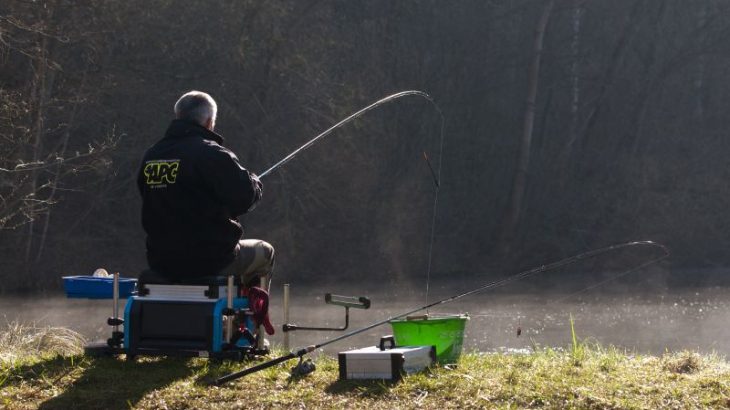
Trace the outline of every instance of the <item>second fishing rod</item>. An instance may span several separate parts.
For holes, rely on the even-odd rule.
[[[367,331],[390,322],[439,305],[447,304],[466,297],[492,289],[498,288],[536,274],[553,270],[584,260],[593,258],[611,252],[626,248],[641,247],[651,247],[662,252],[657,256],[617,275],[612,275],[612,280],[664,259],[670,255],[669,251],[664,245],[651,241],[633,241],[608,246],[581,253],[549,264],[541,265],[498,280],[492,281],[474,289],[439,300],[373,323],[364,327],[325,341],[293,351],[285,355],[240,371],[231,373],[218,378],[211,383],[215,385],[220,385],[256,372],[266,369],[295,358],[300,358],[315,350]],[[585,289],[591,289],[607,281],[602,281]]]

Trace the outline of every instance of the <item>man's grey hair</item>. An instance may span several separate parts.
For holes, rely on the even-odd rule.
[[[190,91],[181,96],[175,104],[174,111],[177,119],[192,121],[204,127],[208,120],[212,118],[212,124],[214,124],[217,116],[217,105],[215,101],[209,94],[198,91]]]

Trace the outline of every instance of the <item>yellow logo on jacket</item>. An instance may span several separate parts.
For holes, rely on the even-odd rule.
[[[144,168],[144,174],[146,178],[146,184],[152,186],[163,186],[166,184],[174,184],[178,175],[180,162],[179,158],[174,160],[154,160],[146,162]]]

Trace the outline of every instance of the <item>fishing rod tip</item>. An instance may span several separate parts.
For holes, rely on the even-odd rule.
[[[665,245],[661,243],[651,240],[640,240],[638,241],[634,241],[626,243],[620,247],[627,246],[635,246],[644,245],[653,247],[661,249],[661,251],[665,254],[660,258],[663,259],[671,255],[669,248]]]
[[[640,240],[642,241],[637,241],[634,243],[639,244],[644,244],[646,245],[659,247],[665,249],[667,249],[666,245],[663,244],[655,241],[653,240]]]

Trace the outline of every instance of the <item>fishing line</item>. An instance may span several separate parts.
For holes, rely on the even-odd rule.
[[[441,183],[441,172],[443,160],[444,125],[444,118],[442,113],[441,115],[442,119],[441,124],[439,150],[439,158],[438,171],[435,172],[427,154],[424,150],[423,155],[433,178],[435,189],[432,214],[432,219],[427,264],[427,276],[426,283],[425,302],[428,304],[430,288],[430,277],[432,269],[432,259],[435,233],[437,217],[438,199]]]
[[[649,241],[635,241],[617,244],[581,253],[552,263],[539,266],[486,284],[473,290],[445,298],[386,319],[382,320],[332,339],[291,352],[285,355],[240,371],[228,374],[214,380],[211,384],[218,385],[276,365],[295,358],[300,357],[317,349],[364,332],[389,322],[435,306],[450,303],[465,297],[503,286],[535,274],[552,270],[624,248],[643,246],[657,248],[662,251],[662,255],[652,259],[650,263],[655,263],[670,256],[669,250],[664,245]],[[643,262],[640,266],[645,266],[648,264]]]
[[[606,279],[567,295],[559,299],[550,302],[550,304],[554,304],[559,303],[578,295],[589,291],[609,282],[625,276],[631,273],[658,262],[668,256],[668,251],[665,249],[667,253],[656,258],[643,263],[618,274],[610,276]]]
[[[313,138],[308,141],[272,166],[258,175],[259,179],[264,177],[294,158],[301,152],[312,146],[319,140],[338,128],[371,110],[391,101],[408,96],[417,96],[428,100],[439,114],[441,121],[440,127],[438,169],[435,171],[425,150],[423,152],[424,159],[429,168],[434,181],[435,188],[432,217],[427,264],[426,295],[426,303],[428,301],[430,286],[430,276],[432,268],[432,262],[433,248],[437,215],[437,209],[439,189],[441,184],[441,174],[443,159],[444,131],[445,123],[445,118],[441,109],[431,96],[424,92],[416,90],[406,90],[385,97],[365,107],[343,119]]]
[[[665,253],[656,258],[649,260],[631,268],[617,274],[612,275],[605,279],[557,299],[550,300],[545,306],[550,306],[561,303],[578,295],[582,294],[599,287],[602,285],[620,278],[658,262],[668,256],[668,251],[664,248]],[[522,332],[521,323],[521,318],[527,318],[528,314],[523,314],[517,313],[516,315],[504,314],[469,314],[469,317],[474,318],[518,318],[517,335],[519,337]],[[447,313],[440,312],[440,314],[445,314]]]

